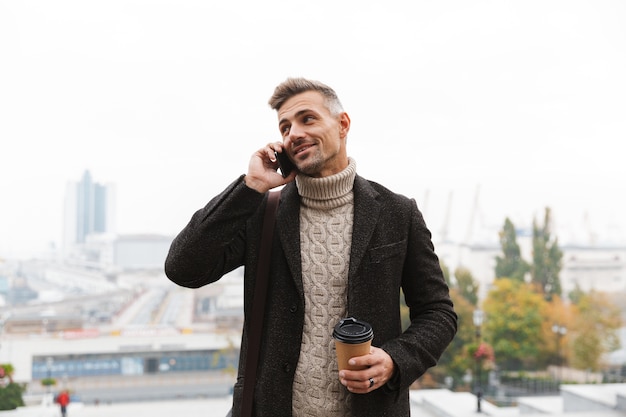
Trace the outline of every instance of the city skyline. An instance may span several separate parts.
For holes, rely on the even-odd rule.
[[[422,196],[412,196],[417,199],[419,208],[425,216],[433,235],[433,240],[436,245],[454,243],[452,244],[498,245],[498,234],[502,227],[506,217],[512,218],[521,239],[532,232],[532,221],[536,220],[539,224],[543,224],[545,208],[551,208],[554,226],[553,237],[558,238],[561,245],[599,247],[626,246],[626,240],[619,240],[620,225],[612,229],[609,218],[606,229],[592,227],[602,223],[597,219],[593,222],[593,214],[583,210],[579,219],[580,230],[573,234],[569,228],[572,223],[564,223],[550,206],[537,205],[535,211],[528,213],[525,221],[521,215],[501,217],[499,224],[497,219],[486,219],[484,205],[481,199],[481,188],[478,184],[474,189],[424,190]],[[154,234],[174,237],[178,230],[172,229],[168,230],[155,226],[154,228],[117,230],[115,223],[118,213],[116,194],[118,184],[92,178],[91,170],[87,169],[76,179],[66,181],[63,202],[62,219],[59,220],[59,233],[56,240],[49,240],[52,246],[38,250],[27,250],[25,257],[34,257],[50,255],[54,252],[59,255],[81,241],[76,228],[76,212],[68,209],[68,205],[77,205],[76,189],[85,188],[85,176],[88,176],[92,188],[97,187],[102,188],[101,192],[107,193],[110,201],[106,202],[107,213],[100,213],[102,222],[107,217],[111,227],[100,230],[95,228],[90,232],[119,235]],[[191,211],[183,213],[177,221],[184,222],[197,207]],[[466,211],[465,216],[458,216],[459,206]],[[88,234],[84,229],[81,234],[83,241]],[[0,258],[8,257],[0,252]],[[467,223],[462,223],[459,218],[463,219]],[[457,201],[462,199],[461,204]]]
[[[50,242],[61,243],[64,187],[88,168],[97,182],[117,184],[117,231],[122,234],[143,233],[176,234],[192,214],[246,170],[251,153],[279,137],[275,115],[266,104],[274,86],[289,76],[304,76],[324,81],[336,89],[352,120],[347,152],[357,161],[358,174],[416,199],[433,234],[464,243],[468,237],[495,240],[506,216],[522,229],[543,218],[544,207],[551,207],[560,241],[626,245],[626,166],[618,146],[626,136],[626,78],[626,4],[619,1],[534,1],[495,3],[487,1],[412,2],[394,1],[385,3],[320,1],[304,15],[296,3],[243,1],[219,4],[160,2],[147,11],[144,2],[133,0],[81,6],[69,1],[0,2],[0,115],[3,160],[0,166],[0,258],[35,256],[46,252]]]

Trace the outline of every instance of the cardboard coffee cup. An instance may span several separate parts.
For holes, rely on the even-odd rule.
[[[335,344],[338,363],[338,369],[358,370],[365,369],[365,366],[360,367],[356,366],[352,366],[348,364],[349,359],[354,357],[366,355],[370,353],[371,342],[373,338],[373,331],[371,325],[363,321],[360,321],[350,316],[339,321],[335,327],[332,335],[335,340]]]

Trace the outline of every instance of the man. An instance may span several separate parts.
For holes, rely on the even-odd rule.
[[[165,266],[167,276],[178,285],[195,288],[214,282],[239,266],[244,266],[244,309],[246,313],[239,371],[233,397],[233,416],[239,416],[243,384],[248,316],[251,306],[262,219],[268,191],[284,184],[275,227],[269,285],[254,402],[256,416],[355,416],[410,416],[408,387],[438,360],[456,332],[456,316],[431,240],[431,235],[414,201],[358,176],[355,161],[347,155],[346,143],[351,121],[333,90],[320,82],[297,78],[287,80],[277,87],[269,103],[277,112],[282,142],[270,143],[252,155],[247,172],[193,215],[189,223],[173,242]],[[370,355],[352,358],[353,364],[368,367],[358,371],[338,370],[331,332],[340,319],[350,316],[370,323],[375,331]],[[274,151],[287,154],[297,169],[284,179],[279,173]],[[400,319],[400,289],[410,310],[411,324],[403,333]]]

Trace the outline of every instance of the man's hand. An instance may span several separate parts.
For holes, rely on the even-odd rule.
[[[287,178],[283,178],[277,171],[278,167],[278,163],[274,154],[275,151],[284,151],[282,142],[269,143],[269,144],[255,152],[252,156],[249,163],[248,172],[244,179],[247,186],[261,193],[264,193],[276,187],[290,182],[294,180],[297,174],[295,170]]]
[[[390,356],[383,349],[372,347],[369,355],[351,358],[349,361],[350,365],[363,366],[367,366],[367,369],[355,371],[347,370],[340,370],[339,375],[340,381],[351,392],[361,394],[368,393],[385,385],[392,377],[394,373],[394,363]]]

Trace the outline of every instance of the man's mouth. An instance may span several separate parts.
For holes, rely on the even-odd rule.
[[[294,156],[298,156],[297,155],[306,151],[312,147],[314,146],[311,144],[309,144],[307,145],[300,146],[295,149],[294,150]]]

